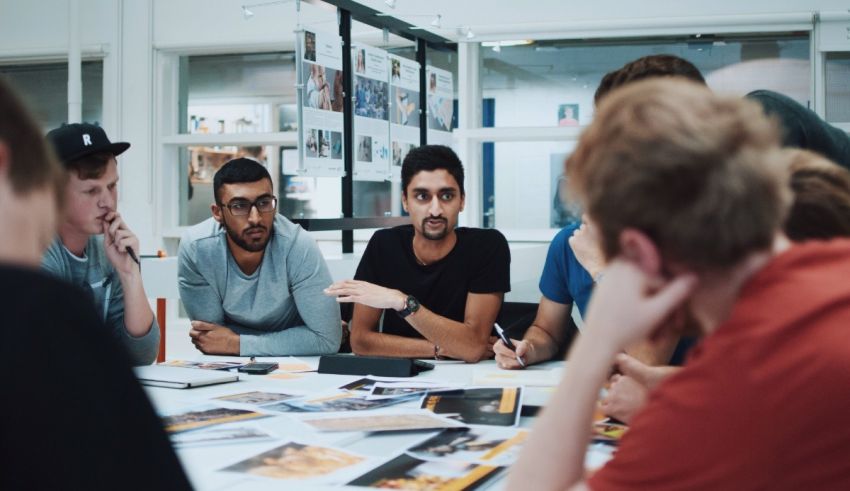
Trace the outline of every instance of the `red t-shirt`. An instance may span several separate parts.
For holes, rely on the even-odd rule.
[[[685,368],[661,385],[651,396],[645,410],[636,416],[614,459],[588,480],[593,490],[634,489],[686,489],[690,490],[749,489],[850,489],[850,297],[850,240],[799,244],[775,258],[744,285],[729,319],[694,349]]]

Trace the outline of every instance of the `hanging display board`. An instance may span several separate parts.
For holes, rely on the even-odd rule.
[[[354,140],[354,147],[353,179],[359,181],[385,181],[389,174],[389,89],[388,82],[389,78],[388,55],[386,51],[362,44],[352,43],[353,91],[354,122],[353,126]]]
[[[300,158],[299,174],[320,177],[336,177],[345,175],[343,155],[343,95],[342,46],[341,38],[336,35],[308,30],[298,32],[297,55],[301,70],[300,81],[303,89],[299,91],[299,138]]]
[[[427,136],[429,144],[439,144],[451,146],[452,142],[452,137],[451,133],[453,113],[453,77],[451,72],[428,65],[426,69],[427,105],[427,111],[428,131]]]
[[[400,182],[401,166],[406,155],[413,148],[419,146],[420,136],[420,95],[419,88],[420,66],[417,62],[395,56],[390,54],[389,58],[390,74],[390,129],[391,179],[396,182]]]

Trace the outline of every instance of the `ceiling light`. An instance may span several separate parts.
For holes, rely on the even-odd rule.
[[[520,46],[533,44],[534,40],[526,39],[524,40],[513,40],[491,41],[485,41],[480,44],[485,47],[492,47],[497,45],[501,47]]]
[[[472,28],[467,28],[466,37],[468,39],[472,39],[476,36],[475,35],[471,29]]]
[[[242,6],[242,11],[243,17],[246,21],[247,20],[251,19],[255,14],[246,6]]]
[[[493,51],[499,53],[501,52],[501,46],[498,44],[497,44],[492,47],[492,49]]]
[[[396,0],[385,0],[385,4],[391,8],[393,8],[393,10],[396,6]]]
[[[433,27],[440,28],[441,26],[441,15],[437,14],[430,24]]]

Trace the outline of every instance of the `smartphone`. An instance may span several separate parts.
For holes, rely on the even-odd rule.
[[[250,363],[239,368],[238,369],[239,372],[244,373],[258,375],[262,375],[270,373],[278,368],[278,363],[265,363],[260,362],[256,363]]]

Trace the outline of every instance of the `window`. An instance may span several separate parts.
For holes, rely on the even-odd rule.
[[[48,64],[25,64],[0,66],[0,75],[4,76],[20,94],[45,131],[59,126],[68,120],[68,63],[50,63]],[[103,62],[99,61],[82,61],[82,120],[86,122],[103,122]]]
[[[593,96],[603,75],[635,59],[652,54],[672,54],[689,60],[699,68],[712,90],[742,95],[757,89],[769,89],[784,93],[810,108],[811,79],[809,35],[788,33],[768,36],[706,36],[652,40],[532,41],[517,45],[481,46],[481,84],[485,121],[496,127],[528,128],[483,147],[483,202],[481,222],[484,226],[506,229],[528,229],[561,228],[576,217],[577,210],[559,209],[561,173],[566,156],[572,151],[582,126],[590,124],[594,113]],[[834,97],[843,97],[845,111],[839,117],[850,116],[850,105],[845,84],[850,68],[850,57],[835,56],[831,66],[834,79]],[[556,142],[560,134],[553,133],[560,126],[575,127],[575,131],[564,130],[561,142]],[[837,103],[834,112],[843,111]]]
[[[826,120],[832,123],[850,123],[850,84],[847,83],[850,78],[850,53],[827,53],[825,70]]]

